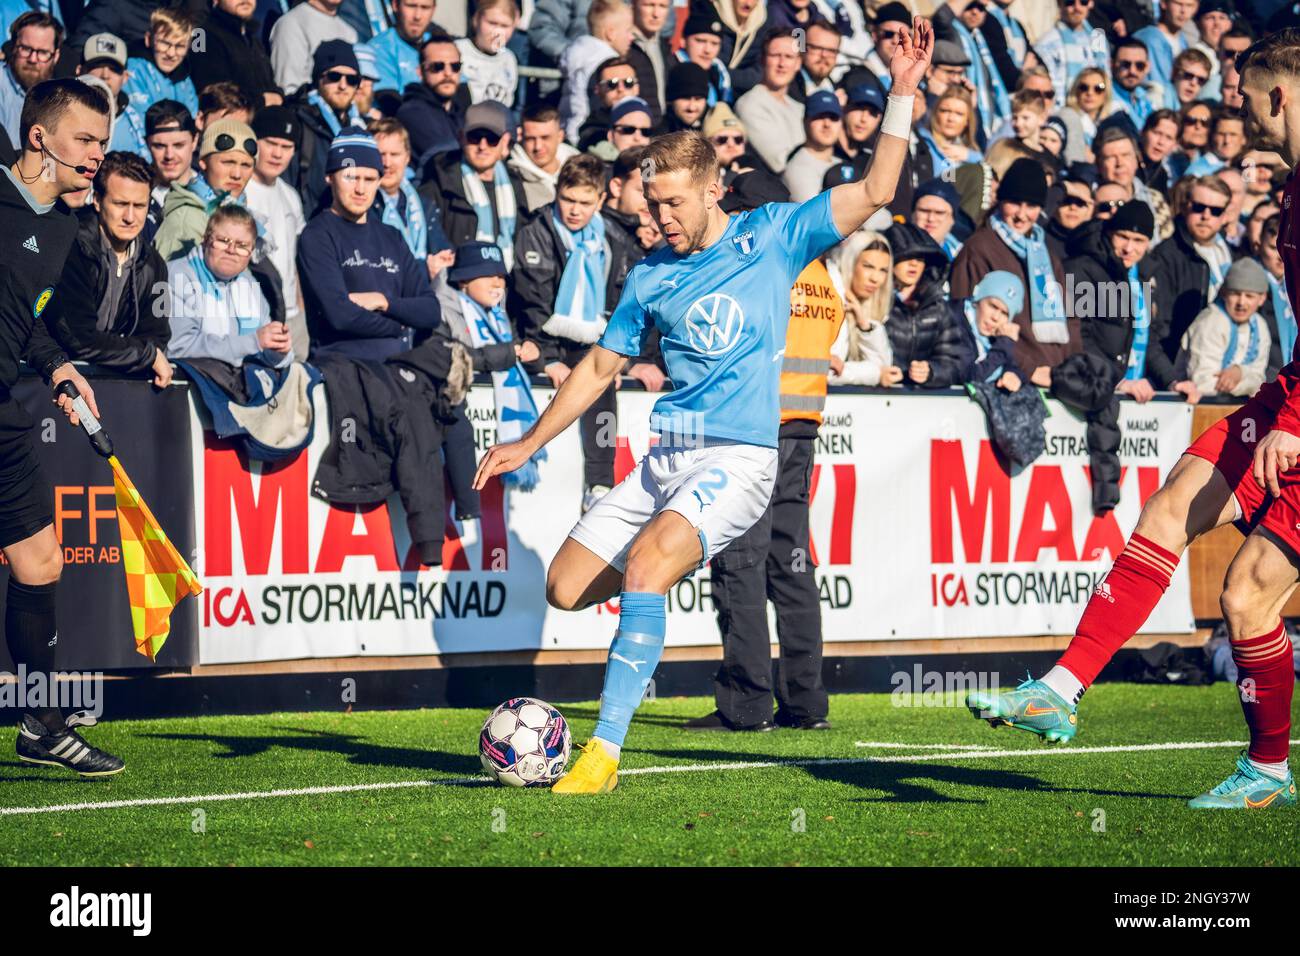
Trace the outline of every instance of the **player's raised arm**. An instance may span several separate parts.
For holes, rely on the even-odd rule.
[[[536,452],[580,417],[609,386],[626,362],[626,356],[596,344],[592,346],[560,386],[551,402],[531,428],[516,442],[493,445],[480,460],[473,487],[481,491],[490,477],[520,468]]]
[[[913,99],[929,65],[934,45],[933,27],[926,18],[914,17],[913,31],[904,29],[890,62],[891,88],[874,155],[862,179],[835,187],[831,192],[831,203],[834,222],[841,234],[846,236],[858,229],[869,218],[893,199],[902,170],[911,132]]]

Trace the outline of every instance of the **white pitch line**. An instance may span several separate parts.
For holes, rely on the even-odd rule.
[[[717,772],[774,768],[970,759],[1072,755],[1099,753],[1134,752],[1244,747],[1247,743],[1240,741],[1218,741],[1214,742],[1179,742],[1091,747],[1058,747],[1053,749],[971,750],[857,758],[814,758],[768,761],[739,761],[637,768],[621,771],[620,776],[699,772]],[[229,801],[366,792],[423,787],[488,785],[491,781],[486,777],[398,781],[235,793],[136,799],[29,807],[0,807],[0,817],[86,810],[100,810],[136,807],[198,804]],[[1291,745],[1300,744],[1300,739],[1292,739]]]
[[[868,748],[875,749],[879,748],[925,750],[949,750],[954,751],[963,750],[984,751],[996,749],[985,745],[971,744],[920,744],[893,742],[869,741],[856,741],[855,746],[861,748]]]

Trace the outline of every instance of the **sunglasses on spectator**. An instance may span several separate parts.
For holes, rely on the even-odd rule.
[[[1147,61],[1118,60],[1115,64],[1117,71],[1125,72],[1130,70],[1140,72],[1147,69],[1148,65]]]
[[[242,257],[251,255],[253,250],[253,244],[228,237],[214,235],[209,239],[213,246]]]
[[[614,130],[618,135],[625,136],[630,136],[636,134],[640,134],[648,137],[652,127],[645,127],[626,124],[618,124],[614,126]]]
[[[805,43],[805,50],[829,54],[838,56],[839,52],[839,48],[828,47],[809,43]]]
[[[1190,211],[1194,214],[1203,214],[1208,213],[1215,217],[1221,216],[1226,211],[1226,206],[1214,206],[1192,200],[1189,204]]]
[[[711,138],[711,143],[715,146],[719,147],[731,145],[743,147],[746,143],[746,138],[744,134],[736,134],[732,135],[722,134],[718,134]]]
[[[1183,120],[1183,126],[1193,126],[1207,128],[1210,126],[1210,118],[1186,117]]]
[[[496,146],[502,138],[502,135],[486,129],[477,129],[466,132],[465,139],[468,144],[477,145],[485,143],[489,146]]]
[[[1092,5],[1093,0],[1066,0],[1065,5],[1066,8],[1075,7],[1087,7]]]
[[[436,73],[440,73],[446,70],[455,73],[459,73],[462,66],[462,61],[432,61],[422,67],[427,72]]]
[[[322,73],[322,80],[327,84],[333,84],[341,81],[351,87],[358,87],[361,81],[360,75],[346,73],[336,70],[330,70]]]
[[[878,33],[878,39],[882,41],[892,40],[899,36],[901,31],[895,30],[883,30]]]
[[[221,133],[214,140],[215,152],[221,153],[238,148],[238,143],[234,136],[228,133]],[[256,157],[258,146],[256,139],[250,139],[243,140],[241,148],[251,156]]]
[[[1083,83],[1076,87],[1076,93],[1089,93],[1100,94],[1105,92],[1107,87],[1104,83],[1090,84]]]
[[[638,80],[635,76],[630,78],[612,78],[601,81],[605,89],[613,91],[621,88],[629,91],[638,85]]]
[[[1086,207],[1090,204],[1090,200],[1071,194],[1066,196],[1060,201],[1060,206],[1065,207]]]
[[[1099,216],[1103,212],[1112,214],[1125,204],[1125,201],[1119,200],[1109,200],[1096,203],[1096,212]]]
[[[49,61],[54,56],[55,50],[51,49],[40,49],[29,46],[25,44],[15,44],[14,51],[18,57],[30,59],[38,63],[44,63]]]
[[[1175,81],[1189,81],[1194,82],[1199,86],[1204,85],[1208,80],[1208,76],[1184,71],[1179,74]]]

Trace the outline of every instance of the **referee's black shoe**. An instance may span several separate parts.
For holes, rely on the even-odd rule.
[[[772,721],[762,720],[752,725],[738,725],[728,721],[718,710],[709,714],[689,720],[683,725],[683,729],[690,731],[703,731],[707,732],[718,731],[749,732],[768,732],[774,729]]]
[[[95,718],[83,712],[79,712],[66,718],[66,730],[52,735],[40,722],[30,715],[24,715],[20,722],[16,748],[18,759],[27,763],[63,767],[87,778],[111,776],[124,771],[125,765],[121,759],[88,744],[74,728],[78,726],[93,726],[96,722]]]
[[[800,718],[783,711],[778,711],[774,719],[776,726],[782,728],[805,730],[827,730],[831,728],[830,722],[824,717],[811,716]]]

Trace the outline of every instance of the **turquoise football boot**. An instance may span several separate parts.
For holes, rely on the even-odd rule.
[[[1212,790],[1188,801],[1189,807],[1200,809],[1238,809],[1255,810],[1273,807],[1286,807],[1295,806],[1297,802],[1296,786],[1293,775],[1289,771],[1284,781],[1256,770],[1243,750],[1238,759],[1235,772]]]
[[[1077,728],[1076,708],[1039,680],[1029,679],[1012,691],[1004,693],[974,692],[968,694],[966,704],[974,717],[986,720],[995,728],[1004,725],[1031,732],[1052,743],[1068,742],[1075,736]]]

